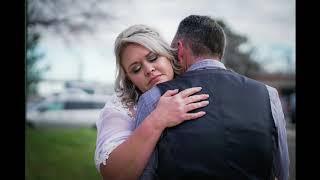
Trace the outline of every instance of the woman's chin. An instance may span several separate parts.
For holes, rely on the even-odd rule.
[[[170,80],[164,79],[159,79],[159,80],[151,84],[148,90],[145,91],[148,91],[149,90],[155,86],[161,83],[169,81]]]
[[[151,84],[151,88],[152,88],[157,85],[161,83],[166,82],[166,80],[160,80],[156,82],[152,85]]]

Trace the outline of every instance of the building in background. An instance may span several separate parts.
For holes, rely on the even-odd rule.
[[[269,74],[263,73],[265,74],[258,74],[251,77],[256,80],[257,80],[273,87],[277,89],[278,91],[285,117],[290,121],[294,123],[295,123],[295,111],[296,107],[295,100],[295,89],[296,85],[295,74],[290,73],[292,74],[286,73],[287,74],[277,73]]]

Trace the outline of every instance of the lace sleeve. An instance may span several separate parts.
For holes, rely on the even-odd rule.
[[[105,166],[107,160],[109,157],[110,153],[130,136],[133,130],[134,126],[134,120],[130,115],[129,111],[122,106],[118,98],[114,95],[107,101],[104,107],[101,111],[98,121],[96,122],[97,128],[97,137],[95,155],[95,164],[98,171],[100,172],[100,165],[102,162]]]

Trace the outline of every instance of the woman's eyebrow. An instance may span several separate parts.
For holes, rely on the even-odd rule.
[[[149,53],[147,53],[144,57],[147,59],[151,57],[149,56],[151,56],[156,53],[153,53],[155,52],[149,51]],[[130,68],[135,65],[138,64],[138,61],[133,60],[134,62],[129,65],[128,68]]]
[[[148,58],[156,53],[153,52],[151,51],[146,55],[144,56],[147,58]]]

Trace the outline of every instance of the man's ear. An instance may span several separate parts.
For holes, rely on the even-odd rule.
[[[183,43],[180,39],[177,44],[178,46],[178,51],[177,56],[178,54],[178,60],[180,64],[182,63],[183,59],[184,52],[185,50],[183,46]]]

